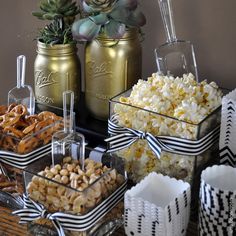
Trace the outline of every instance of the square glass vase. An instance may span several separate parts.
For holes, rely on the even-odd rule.
[[[27,159],[30,155],[30,153],[40,148],[45,146],[51,142],[52,135],[56,132],[63,129],[64,126],[62,117],[63,113],[62,109],[60,108],[49,106],[44,106],[42,111],[42,106],[39,104],[35,104],[35,115],[42,114],[43,120],[41,121],[37,120],[37,117],[34,117],[34,115],[30,116],[24,115],[16,124],[12,125],[13,130],[9,134],[7,133],[0,132],[0,151],[1,155],[5,157],[9,156],[17,158],[18,157]],[[18,132],[22,132],[27,126],[30,131],[21,138],[18,134]],[[53,112],[57,117],[56,119],[51,118],[49,112]],[[35,128],[32,120],[28,125],[28,119],[34,119],[36,123]],[[11,160],[9,160],[9,164],[11,164]],[[14,136],[14,131],[16,133]]]
[[[123,198],[126,187],[126,181],[127,177],[124,167],[124,161],[123,159],[110,154],[106,154],[92,148],[86,147],[85,155],[87,161],[92,160],[97,163],[105,165],[108,169],[97,179],[86,187],[82,189],[78,188],[79,180],[72,186],[72,181],[68,184],[63,184],[62,182],[41,173],[48,165],[48,167],[52,166],[52,159],[50,155],[46,156],[30,165],[24,169],[24,175],[25,191],[32,200],[43,205],[48,214],[58,213],[59,212],[81,217],[83,219],[76,223],[82,228],[74,230],[63,228],[66,235],[75,235],[82,236],[91,235],[95,233],[101,224],[113,218],[120,218],[123,213]],[[56,230],[50,220],[43,218],[36,221],[33,221],[28,224],[28,231],[37,236],[40,235],[57,235]],[[54,161],[54,165],[63,163],[63,157],[58,157]],[[72,178],[73,173],[69,171],[68,178]],[[72,163],[76,163],[73,159]]]
[[[189,155],[182,155],[171,152],[163,151],[161,153],[160,159],[156,156],[149,146],[145,139],[138,139],[138,140],[126,148],[115,152],[119,156],[125,159],[125,167],[129,177],[134,183],[138,182],[152,171],[189,182],[191,185],[195,181],[196,176],[200,177],[201,170],[212,162],[214,163],[218,161],[218,145],[217,141],[212,147],[200,154],[195,156]],[[131,105],[126,103],[128,97],[130,96],[131,90],[128,90],[110,99],[110,119],[115,116],[117,124],[122,127],[123,127],[150,133],[155,136],[163,135],[182,138],[188,140],[198,140],[220,125],[221,117],[221,106],[217,108],[203,120],[199,123],[195,124],[180,120],[145,109]]]
[[[44,121],[37,121],[36,126],[38,130],[34,129],[27,134],[20,138],[10,133],[4,133],[1,129],[0,136],[0,163],[1,167],[0,176],[1,177],[0,184],[0,191],[7,192],[16,195],[23,193],[23,183],[22,170],[35,161],[39,159],[45,155],[51,152],[51,140],[54,133],[60,130],[63,130],[64,126],[62,115],[63,115],[63,110],[59,108],[50,106],[46,106],[42,107],[40,104],[36,103],[35,110],[36,115],[40,114],[45,115],[44,119],[46,119],[47,113],[49,117],[47,118],[48,122]],[[22,126],[27,124],[26,120],[28,116],[23,115],[18,122],[11,128],[18,130],[19,132],[28,127]],[[53,112],[57,116],[55,119],[51,119],[48,112]],[[30,119],[37,119],[34,114]],[[9,179],[4,176],[2,175],[7,175]],[[31,125],[27,126],[30,128]]]

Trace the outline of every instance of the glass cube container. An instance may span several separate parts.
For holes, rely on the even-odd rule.
[[[63,129],[64,126],[62,116],[62,109],[54,107],[48,106],[49,107],[43,106],[47,110],[42,110],[40,105],[36,104],[36,109],[35,114],[40,114],[45,117],[48,116],[48,122],[40,121],[35,125],[35,129],[30,130],[35,124],[27,126],[27,119],[25,115],[21,116],[18,122],[11,126],[16,135],[12,135],[11,132],[7,133],[0,132],[0,191],[7,192],[16,195],[23,193],[23,187],[22,170],[31,163],[39,159],[47,153],[51,152],[51,143],[52,135],[56,132]],[[21,137],[17,137],[18,132],[22,133],[24,129],[28,129],[29,133]],[[53,112],[57,117],[56,119],[52,119],[48,111]],[[34,114],[33,116],[29,116],[31,120],[37,119]]]
[[[116,96],[110,100],[110,119],[113,115],[117,115],[117,124],[122,127],[130,128],[150,133],[155,136],[164,135],[183,138],[189,140],[198,140],[203,137],[219,125],[220,125],[221,116],[221,106],[216,109],[198,124],[194,124],[148,110],[133,106],[126,103],[126,98],[130,96],[131,90],[127,90],[127,91]],[[210,149],[196,156],[181,155],[168,152],[162,151],[160,159],[158,159],[148,145],[147,140],[139,139],[127,148],[117,151],[116,154],[124,159],[126,163],[126,168],[128,175],[134,182],[138,182],[142,179],[149,173],[153,171],[189,182],[191,185],[195,180],[194,176],[198,175],[199,176],[202,169],[212,161],[218,161],[218,155],[213,153],[218,148],[217,144],[213,145]]]
[[[29,153],[41,147],[46,145],[51,142],[52,135],[59,130],[63,129],[62,110],[58,108],[48,106],[46,110],[41,110],[40,107],[36,103],[36,110],[35,114],[37,115],[41,113],[42,121],[39,121],[38,118],[33,115],[28,117],[24,115],[15,123],[12,126],[8,133],[0,132],[0,152],[3,151],[10,152],[8,153],[0,153],[5,156],[11,156],[18,157],[14,154],[24,155],[21,157],[26,157]],[[57,116],[52,117],[48,111],[52,111]]]
[[[86,148],[85,155],[87,157],[85,163],[86,163],[85,168],[86,175],[82,174],[78,167],[78,161],[68,158],[59,157],[54,160],[55,165],[53,169],[50,166],[52,166],[52,159],[50,155],[46,156],[30,165],[24,170],[24,174],[25,190],[31,199],[43,205],[49,213],[61,212],[86,217],[89,215],[94,214],[95,219],[91,222],[86,230],[76,231],[71,231],[65,230],[66,235],[90,235],[91,232],[95,232],[99,225],[109,218],[109,212],[112,213],[112,217],[120,217],[123,213],[123,205],[119,205],[123,197],[119,198],[111,202],[115,202],[114,207],[109,207],[106,202],[109,198],[113,197],[126,186],[126,173],[124,169],[124,163],[123,159],[109,154],[105,154],[90,148]],[[29,231],[37,234],[37,229],[41,228],[47,230],[56,231],[48,219],[41,219],[39,220],[28,225]],[[96,216],[96,211],[104,204],[108,206],[105,212]],[[100,170],[100,166],[106,166],[100,176],[96,177]],[[102,157],[100,162],[95,161],[98,156]],[[90,180],[95,177],[93,181]],[[45,169],[46,166],[50,167]],[[60,165],[62,169],[58,166]]]

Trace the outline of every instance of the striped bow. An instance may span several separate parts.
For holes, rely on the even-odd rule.
[[[24,208],[20,210],[14,211],[13,213],[21,218],[19,222],[20,223],[26,223],[37,220],[43,218],[51,220],[58,233],[59,236],[65,236],[64,230],[63,229],[61,225],[59,220],[57,220],[56,213],[55,214],[51,214],[47,212],[43,205],[35,202],[27,196],[24,193],[23,198],[24,204]]]
[[[139,139],[143,139],[147,140],[148,144],[157,157],[160,158],[162,150],[173,153],[183,155],[189,155],[193,156],[198,155],[209,149],[211,146],[219,140],[220,126],[218,126],[202,138],[198,140],[190,140],[182,138],[167,136],[154,136],[150,133],[137,130],[129,128],[122,127],[116,124],[118,123],[117,119],[117,115],[113,115],[108,121],[108,133],[112,136],[104,140],[109,143],[109,149],[105,152],[109,153],[117,151],[128,147]]]
[[[58,212],[50,214],[47,212],[43,205],[35,202],[26,195],[23,195],[24,208],[20,210],[14,211],[13,214],[17,215],[21,218],[20,223],[25,223],[40,219],[40,218],[44,218],[48,219],[52,221],[57,231],[59,236],[65,236],[64,230],[79,231],[81,232],[90,229],[108,213],[112,209],[121,201],[122,201],[127,187],[127,182],[125,179],[124,183],[98,205],[87,213],[86,214],[78,215],[69,214],[61,212]]]

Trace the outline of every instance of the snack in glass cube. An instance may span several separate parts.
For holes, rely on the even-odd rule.
[[[192,74],[186,74],[181,78],[177,77],[165,76],[158,74],[154,74],[146,80],[139,80],[137,84],[131,89],[115,97],[110,100],[110,118],[115,117],[118,126],[150,133],[155,136],[161,136],[163,135],[182,138],[188,140],[198,140],[217,127],[220,123],[220,109],[222,93],[215,82],[208,83],[204,81],[197,83]],[[125,158],[127,171],[135,182],[139,181],[150,172],[154,171],[190,182],[192,182],[194,176],[198,171],[198,167],[206,164],[210,158],[211,153],[210,149],[196,156],[184,155],[177,154],[165,151],[162,151],[160,159],[153,153],[145,139],[139,139],[127,148],[117,151],[118,156]]]

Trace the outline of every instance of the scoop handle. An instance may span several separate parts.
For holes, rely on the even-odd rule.
[[[63,108],[64,126],[64,132],[67,133],[72,133],[73,131],[73,124],[74,120],[73,118],[74,100],[74,92],[69,90],[63,92]],[[69,106],[69,111],[67,108],[67,103]]]
[[[17,88],[23,87],[25,84],[25,73],[26,61],[26,57],[23,55],[21,55],[17,57]]]
[[[160,9],[163,22],[166,35],[168,43],[177,41],[177,40],[174,23],[173,15],[172,4],[171,0],[158,0]]]

